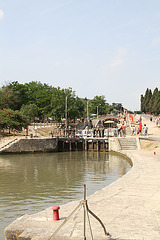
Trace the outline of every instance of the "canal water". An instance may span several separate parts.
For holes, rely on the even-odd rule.
[[[60,205],[74,200],[83,199],[83,185],[86,184],[87,190],[87,195],[91,195],[96,191],[108,185],[129,171],[131,167],[128,161],[121,156],[110,154],[106,152],[96,152],[77,151],[73,152],[62,152],[41,154],[9,155],[1,155],[0,158],[0,240],[4,240],[4,228],[7,226],[17,218],[25,214],[32,214],[44,210],[44,209],[53,205]]]

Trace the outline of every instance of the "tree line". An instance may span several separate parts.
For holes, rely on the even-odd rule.
[[[144,95],[145,96],[141,95],[141,110],[142,112],[156,115],[160,114],[160,89],[159,91],[157,87],[156,87],[152,93],[152,90],[148,88],[147,89]]]
[[[54,120],[59,121],[65,117],[66,105],[67,103],[67,115],[68,119],[72,119],[84,117],[87,117],[87,114],[97,114],[97,106],[98,108],[98,114],[105,114],[113,112],[123,112],[123,107],[121,103],[116,103],[108,104],[104,96],[96,96],[92,99],[82,98],[78,97],[75,92],[70,88],[62,89],[64,88],[49,86],[48,84],[34,81],[28,83],[22,84],[17,81],[14,81],[4,85],[0,89],[0,109],[4,111],[4,109],[9,109],[12,111],[18,111],[26,120],[26,117],[29,121],[33,121],[37,117],[43,120],[45,118],[51,118]]]

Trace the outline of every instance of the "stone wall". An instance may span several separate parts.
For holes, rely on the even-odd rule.
[[[121,149],[118,139],[118,138],[112,137],[114,138],[110,138],[108,139],[109,145],[109,151],[116,151],[114,152],[118,151],[117,152]]]
[[[27,139],[29,138],[22,138],[24,139],[20,139],[9,146],[5,148],[0,152],[5,153],[27,153],[32,152],[30,153],[37,152],[53,152],[58,150],[58,138],[40,138],[42,139],[37,138],[33,138]]]

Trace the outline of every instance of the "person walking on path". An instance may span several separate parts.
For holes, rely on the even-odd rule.
[[[157,117],[155,121],[157,128],[158,126],[159,119]]]
[[[140,120],[139,125],[139,132],[141,135],[142,137],[142,122]]]
[[[132,136],[135,135],[136,131],[136,129],[134,125],[132,127],[131,125],[132,135],[131,133]]]
[[[122,124],[122,136],[125,137],[126,135],[126,128],[124,124]]]
[[[147,136],[148,136],[148,128],[146,124],[144,124],[144,135]]]

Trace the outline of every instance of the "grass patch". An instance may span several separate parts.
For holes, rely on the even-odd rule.
[[[148,143],[150,144],[146,145],[146,148],[150,148],[153,144],[154,143]]]
[[[159,146],[155,146],[155,148],[159,148]]]

